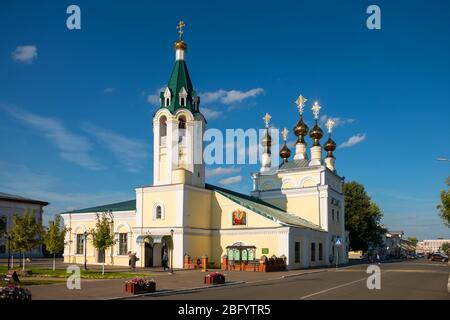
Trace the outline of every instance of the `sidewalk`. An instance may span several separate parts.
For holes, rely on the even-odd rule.
[[[116,299],[132,297],[134,296],[124,292],[124,285],[125,279],[97,280],[89,280],[81,279],[81,290],[68,290],[65,282],[56,284],[31,286],[27,288],[32,292],[33,300],[41,300],[45,299],[56,300],[71,300]],[[210,286],[203,284],[203,277],[207,274],[199,270],[183,270],[171,275],[162,272],[153,277],[156,281],[156,291],[167,294],[173,291],[192,289],[199,290]],[[237,271],[229,272],[223,272],[226,277],[226,285],[230,285],[244,282],[265,281],[279,279],[286,277],[299,276],[303,274],[322,272],[328,271],[325,269],[313,269],[295,270],[280,272],[268,272],[268,273]]]

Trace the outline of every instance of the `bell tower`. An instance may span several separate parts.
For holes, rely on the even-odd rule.
[[[154,177],[154,185],[187,184],[204,187],[205,181],[205,170],[203,162],[203,135],[205,128],[206,120],[199,110],[200,98],[195,92],[187,69],[186,58],[187,45],[183,38],[183,28],[187,25],[181,20],[177,26],[179,38],[175,43],[175,63],[167,86],[160,94],[160,106],[153,119],[154,149],[153,169]]]

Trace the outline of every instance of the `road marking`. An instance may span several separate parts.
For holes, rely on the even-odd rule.
[[[367,280],[367,277],[364,277],[364,278],[350,282],[337,286],[320,291],[315,293],[300,297],[299,299],[306,299],[310,297],[328,292],[336,289],[351,285],[355,283]]]

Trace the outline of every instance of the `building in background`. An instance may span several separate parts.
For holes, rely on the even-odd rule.
[[[49,204],[48,202],[26,198],[19,196],[0,192],[0,257],[5,258],[8,256],[8,242],[5,236],[1,236],[5,232],[9,232],[13,227],[13,215],[23,215],[27,212],[32,213],[35,217],[37,223],[42,224],[43,208]],[[31,252],[27,254],[32,257],[38,257],[42,256],[42,248],[39,246]]]
[[[440,252],[444,243],[450,243],[450,239],[443,239],[439,238],[441,239],[437,239],[423,240],[418,242],[417,245],[416,252],[425,254],[429,253]]]

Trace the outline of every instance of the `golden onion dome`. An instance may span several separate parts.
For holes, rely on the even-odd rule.
[[[328,140],[326,142],[324,146],[325,151],[327,151],[327,157],[335,158],[334,157],[333,152],[336,148],[336,143],[332,140],[331,135]]]
[[[298,138],[297,144],[298,143],[305,143],[304,138],[308,133],[309,129],[307,125],[304,123],[303,118],[301,115],[299,122],[297,124],[294,128],[294,133]]]
[[[272,138],[270,134],[269,135],[269,130],[266,130],[266,132],[263,138],[262,139],[261,143],[263,147],[269,147],[271,146]]]
[[[314,146],[320,146],[319,140],[323,137],[323,132],[321,128],[319,126],[317,121],[316,119],[315,125],[311,131],[310,132],[310,136],[314,141],[313,147]]]
[[[177,41],[176,41],[174,45],[175,49],[181,49],[186,50],[187,48],[187,44],[183,40],[179,40]]]
[[[280,157],[285,161],[283,162],[288,162],[288,158],[290,157],[291,153],[290,149],[287,146],[285,142],[281,150],[280,151]]]

